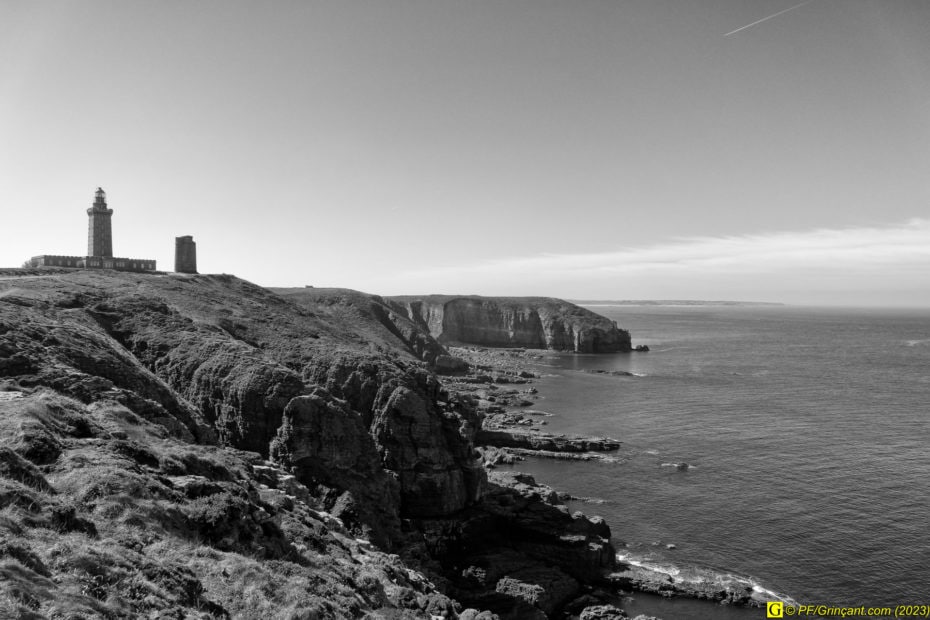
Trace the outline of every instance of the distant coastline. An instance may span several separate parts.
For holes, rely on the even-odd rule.
[[[779,307],[788,305],[780,302],[739,301],[727,300],[587,300],[569,299],[571,303],[584,306],[698,306],[756,306]]]

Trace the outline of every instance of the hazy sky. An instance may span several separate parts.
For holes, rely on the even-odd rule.
[[[797,4],[797,0],[487,0],[109,1],[56,2],[0,0],[0,266],[17,266],[33,254],[85,254],[87,215],[97,185],[105,188],[112,209],[115,254],[157,260],[161,269],[173,268],[174,236],[194,235],[201,272],[229,272],[264,285],[344,286],[381,294],[428,293],[531,294],[593,299],[644,298],[746,299],[806,303],[930,305],[930,3],[926,0],[817,0],[729,36],[724,34]]]

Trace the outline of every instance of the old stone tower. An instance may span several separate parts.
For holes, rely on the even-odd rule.
[[[111,219],[114,210],[107,208],[105,191],[98,187],[95,194],[95,200],[92,207],[87,210],[89,218],[88,241],[88,256],[113,258]]]
[[[184,236],[180,237],[176,237],[175,262],[175,272],[197,274],[196,253],[196,244],[193,240],[192,236]]]

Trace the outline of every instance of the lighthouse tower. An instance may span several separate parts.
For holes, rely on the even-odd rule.
[[[92,207],[86,211],[89,217],[88,240],[88,257],[113,258],[111,219],[113,213],[112,209],[107,208],[106,195],[102,188],[98,187],[95,194],[95,200]]]

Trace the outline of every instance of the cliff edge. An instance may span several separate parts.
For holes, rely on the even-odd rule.
[[[619,328],[615,322],[574,304],[556,298],[534,297],[496,297],[429,295],[385,297],[385,302],[397,313],[429,333],[439,342],[445,344],[468,344],[492,347],[521,347],[591,353],[624,352],[631,350],[630,332]]]

